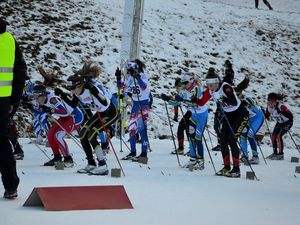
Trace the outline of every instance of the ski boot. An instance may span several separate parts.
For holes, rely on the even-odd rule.
[[[132,160],[134,162],[143,163],[141,164],[146,164],[148,163],[148,159],[147,154],[142,152],[139,156],[133,157]]]
[[[74,162],[71,156],[70,155],[65,157],[64,158],[64,167],[68,168],[72,168],[74,166]]]
[[[89,173],[96,168],[96,165],[92,165],[88,164],[87,166],[81,169],[77,170],[78,173],[88,174]]]
[[[241,174],[240,173],[240,168],[236,166],[235,165],[231,171],[227,171],[225,174],[226,177],[236,178],[240,178]]]
[[[100,175],[105,176],[103,175],[108,175],[109,171],[105,160],[101,160],[100,162],[99,160],[99,165],[89,172],[92,175]]]
[[[251,160],[250,159],[250,164],[256,165],[259,164],[259,157],[257,156],[253,156]]]
[[[181,155],[185,154],[184,153],[184,150],[182,148],[178,148],[178,149],[171,152],[171,154],[176,155],[176,154]]]
[[[60,154],[56,155],[54,155],[54,158],[45,163],[44,162],[44,166],[55,166],[56,161],[57,162],[61,162],[62,160],[62,158]]]
[[[284,154],[283,153],[280,153],[276,154],[273,158],[273,160],[284,160]]]
[[[273,153],[270,155],[265,158],[267,159],[274,160],[275,158],[276,156],[277,158],[277,153],[273,152],[275,153]]]
[[[215,174],[218,176],[226,176],[227,173],[230,172],[230,167],[223,167],[223,168]]]
[[[121,159],[123,160],[132,160],[135,156],[136,158],[136,152],[132,152],[130,153],[126,156]]]
[[[218,145],[212,148],[212,151],[221,151],[221,147],[218,143]]]
[[[4,195],[3,197],[7,199],[15,199],[18,195],[17,190],[13,190],[11,191],[5,190]]]

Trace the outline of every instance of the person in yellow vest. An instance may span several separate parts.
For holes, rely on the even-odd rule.
[[[17,197],[17,189],[19,182],[19,180],[16,169],[16,162],[14,158],[12,148],[8,138],[9,132],[9,116],[15,112],[18,107],[27,75],[27,67],[20,49],[14,38],[10,33],[6,32],[7,23],[4,19],[0,18],[0,171],[5,191],[4,194],[4,198],[13,199]]]

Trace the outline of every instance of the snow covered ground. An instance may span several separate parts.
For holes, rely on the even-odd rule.
[[[178,168],[176,156],[169,154],[173,145],[171,141],[163,140],[151,140],[151,145],[153,152],[149,153],[149,164],[140,166],[137,162],[121,161],[126,177],[116,178],[84,175],[75,173],[77,169],[85,165],[84,154],[72,140],[67,141],[78,165],[73,168],[69,168],[62,171],[58,171],[51,167],[45,167],[39,166],[48,159],[32,144],[28,144],[28,139],[22,139],[20,143],[24,146],[25,156],[24,161],[18,161],[18,172],[21,179],[18,199],[11,201],[0,198],[0,211],[1,225],[45,225],[62,224],[66,225],[99,224],[147,225],[218,224],[230,225],[235,224],[251,225],[255,224],[274,225],[278,224],[297,225],[300,221],[299,207],[300,195],[300,174],[294,174],[295,166],[300,166],[300,164],[289,162],[291,156],[300,156],[296,149],[287,149],[284,161],[268,161],[266,166],[262,160],[260,165],[253,166],[260,181],[247,180],[245,175],[249,168],[241,165],[242,177],[237,179],[214,176],[214,172],[206,152],[205,170],[191,172],[186,169]],[[34,187],[59,186],[120,185],[124,186],[135,209],[125,210],[97,210],[52,212],[46,211],[42,208],[30,208],[22,206]],[[211,152],[217,170],[222,167],[221,153]],[[117,163],[111,151],[107,156],[109,168],[117,168]],[[112,139],[119,157],[128,152],[119,153],[119,143],[118,139]],[[271,148],[264,144],[262,148],[265,155],[271,154]],[[182,164],[187,162],[188,158],[181,155],[180,160]],[[47,152],[50,156],[51,150],[47,148]],[[0,186],[0,194],[4,187]]]
[[[140,166],[131,162],[122,162],[127,177],[118,178],[87,176],[73,173],[80,167],[85,165],[83,153],[70,139],[69,143],[77,164],[76,168],[58,171],[40,166],[46,159],[34,145],[29,145],[26,139],[21,140],[25,150],[25,160],[18,162],[18,170],[21,180],[18,200],[8,201],[0,198],[0,225],[9,225],[96,224],[165,225],[188,224],[192,225],[207,224],[282,224],[293,225],[300,224],[299,205],[300,196],[299,175],[294,173],[296,164],[289,162],[291,156],[299,156],[292,141],[287,135],[284,140],[286,147],[284,161],[268,161],[268,165],[261,164],[253,167],[261,181],[245,180],[245,172],[250,169],[242,165],[242,179],[229,179],[215,176],[206,154],[206,170],[190,172],[177,166],[176,157],[169,154],[173,147],[171,140],[151,139],[151,145],[154,151],[149,154],[149,164]],[[154,95],[154,106],[149,128],[149,134],[153,139],[170,133],[162,101],[157,97],[162,93],[169,93],[173,91],[174,80],[184,71],[193,71],[203,80],[203,75],[211,65],[220,70],[226,58],[232,59],[236,76],[236,83],[243,79],[245,74],[251,74],[251,84],[247,91],[258,101],[261,106],[265,106],[267,94],[272,91],[278,91],[288,95],[287,101],[295,116],[294,126],[291,131],[296,141],[300,142],[300,81],[299,75],[300,69],[300,0],[269,0],[275,10],[270,12],[261,0],[259,10],[254,9],[254,0],[145,0],[145,9],[141,58],[146,62]],[[101,63],[104,72],[101,79],[111,90],[115,90],[114,70],[119,63],[119,54],[121,43],[121,27],[124,0],[53,0],[43,1],[21,0],[10,0],[0,3],[0,15],[5,16],[10,23],[9,29],[16,37],[24,51],[25,58],[29,66],[29,72],[34,81],[40,79],[35,67],[40,63],[48,69],[57,69],[63,79],[72,74],[72,70],[80,68],[84,59],[91,58]],[[109,185],[112,184],[123,184],[134,207],[134,210],[48,212],[38,208],[24,208],[22,205],[34,187],[44,186],[97,185]],[[266,156],[271,153],[270,141],[266,135],[262,148]],[[221,155],[213,153],[213,157],[217,170],[222,167]],[[111,152],[107,157],[110,168],[118,166]],[[19,111],[19,120],[27,122],[30,116]],[[119,141],[114,139],[115,148],[119,153]],[[189,159],[181,157],[184,164]],[[209,128],[212,126],[210,113]],[[4,191],[1,185],[0,194]]]

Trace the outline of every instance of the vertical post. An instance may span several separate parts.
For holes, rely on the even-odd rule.
[[[138,58],[140,58],[140,54],[141,34],[142,30],[143,14],[144,4],[144,0],[135,0],[135,3],[133,19],[132,31],[131,48],[130,55],[129,59],[132,60]]]
[[[122,37],[120,57],[120,67],[121,71],[126,66],[128,61],[140,58],[140,48],[141,36],[143,16],[144,4],[144,0],[125,0],[124,11],[122,31]],[[122,106],[124,100],[119,99],[120,109],[120,139],[124,135],[123,122],[125,120],[127,115],[126,108]],[[118,96],[122,95],[122,90],[118,89]],[[122,152],[122,145],[120,141],[121,149]],[[124,74],[125,77],[128,74]]]
[[[129,60],[133,60],[140,57],[140,45],[141,39],[142,25],[144,5],[144,0],[126,0],[124,8],[123,25],[122,32],[121,55],[121,67],[123,67]]]

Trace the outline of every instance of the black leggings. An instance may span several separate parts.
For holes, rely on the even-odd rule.
[[[263,0],[264,4],[270,9],[272,8],[270,4],[267,0]],[[255,7],[258,8],[259,2],[259,0],[255,0]]]
[[[228,113],[225,113],[225,116],[221,126],[220,135],[220,143],[222,155],[225,167],[230,168],[230,157],[228,145],[230,146],[233,162],[234,167],[238,167],[239,165],[239,156],[240,150],[237,144],[237,141],[244,129],[248,129],[249,112],[247,110],[243,104],[241,104],[241,105],[236,111]]]
[[[177,133],[177,137],[179,148],[180,149],[184,149],[184,133],[185,131],[188,136],[189,120],[190,122],[191,112],[189,111],[187,111],[180,121],[178,126]]]
[[[104,130],[104,126],[107,128],[117,120],[118,116],[118,110],[115,105],[111,103],[109,107],[106,111],[102,112],[100,112],[100,118],[97,111],[84,125],[81,129],[79,133],[80,140],[83,148],[86,154],[89,165],[95,165],[95,162],[93,158],[93,152],[92,148],[95,149],[98,145],[99,147],[99,143],[97,140],[98,134]],[[102,122],[100,119],[101,116]]]
[[[218,144],[220,144],[220,137],[221,129],[220,131],[221,125],[224,121],[224,114],[223,114],[219,105],[217,105],[217,107],[214,118],[214,129],[217,135],[218,140]]]
[[[284,145],[283,142],[283,138],[282,140],[283,135],[287,133],[289,131],[293,124],[293,120],[291,120],[284,123],[276,123],[276,124],[273,131],[271,138],[272,141],[273,151],[274,154],[278,154],[277,149],[278,147],[279,151],[279,154],[283,154]]]
[[[2,180],[4,187],[4,189],[9,191],[13,191],[17,189],[19,183],[19,179],[17,175],[16,166],[16,162],[14,158],[11,145],[8,138],[9,132],[9,126],[8,122],[9,120],[9,116],[8,111],[6,111],[0,110],[0,119],[1,117],[0,124],[0,171]]]

